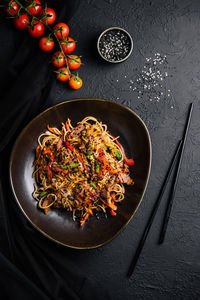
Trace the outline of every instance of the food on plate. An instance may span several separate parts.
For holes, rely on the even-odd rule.
[[[33,197],[38,201],[38,206],[47,214],[51,207],[62,208],[72,212],[73,220],[80,217],[80,226],[83,226],[89,216],[99,211],[105,212],[109,209],[111,216],[116,216],[118,207],[117,203],[123,201],[125,192],[124,184],[133,185],[134,183],[130,176],[129,166],[134,165],[134,159],[127,159],[125,152],[122,146],[118,141],[118,137],[113,137],[107,129],[107,125],[103,124],[94,117],[90,116],[85,118],[74,127],[72,125],[70,119],[63,123],[61,129],[54,127],[47,126],[47,130],[38,137],[38,145],[36,149],[36,157],[33,165],[35,168],[33,175],[37,181],[34,187]]]

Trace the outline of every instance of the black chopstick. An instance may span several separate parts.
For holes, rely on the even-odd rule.
[[[167,208],[165,214],[161,231],[159,239],[159,244],[163,243],[165,236],[169,220],[173,202],[175,196],[177,184],[182,160],[186,142],[187,137],[189,129],[191,119],[193,108],[193,103],[191,103],[189,107],[188,115],[184,133],[183,138],[183,142],[182,147],[180,152],[180,156],[178,162],[178,166],[175,173],[175,177],[174,182],[171,189],[168,201]]]
[[[127,276],[130,277],[132,274],[139,258],[140,254],[142,250],[149,231],[153,222],[155,216],[157,211],[163,195],[166,188],[168,182],[170,178],[171,173],[177,160],[178,155],[182,144],[182,140],[180,140],[174,155],[171,162],[170,166],[168,170],[165,178],[160,191],[157,199],[155,203],[148,221],[145,229],[141,238],[138,246],[133,259],[129,268]]]

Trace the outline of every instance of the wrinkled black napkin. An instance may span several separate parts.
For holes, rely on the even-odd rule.
[[[53,104],[54,95],[55,77],[49,66],[49,56],[39,50],[37,45],[34,40],[25,33],[17,31],[13,26],[11,21],[6,19],[2,9],[0,15],[0,90],[1,94],[0,105],[0,271],[0,285],[1,295],[4,295],[4,299],[78,299],[108,299],[108,294],[95,281],[88,279],[86,274],[70,259],[72,250],[54,243],[43,236],[34,229],[25,218],[17,205],[12,193],[9,180],[9,162],[11,151],[17,136],[26,124],[35,116],[47,107]],[[79,6],[79,0],[63,1],[64,0],[48,1],[48,6],[54,8],[57,13],[57,21],[69,21]]]

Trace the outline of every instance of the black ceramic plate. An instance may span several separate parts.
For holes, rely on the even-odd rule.
[[[151,145],[149,133],[143,121],[130,109],[113,101],[98,99],[89,98],[70,100],[56,105],[46,110],[35,118],[27,125],[19,136],[16,142],[11,156],[10,167],[10,178],[13,191],[16,199],[22,211],[29,221],[41,232],[55,241],[64,245],[75,248],[84,249],[99,247],[116,237],[128,223],[135,213],[143,197],[148,181],[151,163]],[[115,136],[120,136],[119,140],[123,145],[128,156],[133,156],[135,161],[135,165],[132,169],[132,176],[136,185],[130,187],[126,187],[125,199],[119,205],[116,217],[109,216],[98,219],[92,215],[81,229],[78,223],[73,221],[71,213],[57,209],[51,209],[47,215],[37,208],[37,202],[32,196],[34,179],[32,177],[33,168],[32,166],[35,156],[35,149],[37,145],[37,139],[41,132],[45,131],[47,125],[60,127],[60,124],[69,117],[74,124],[89,115],[95,117],[99,120],[108,125],[108,130]]]

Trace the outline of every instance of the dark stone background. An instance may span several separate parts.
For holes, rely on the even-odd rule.
[[[59,82],[52,81],[53,104],[72,98],[87,97],[95,97],[111,99],[131,107],[145,122],[149,130],[152,142],[153,153],[151,174],[147,190],[138,211],[127,227],[118,237],[108,244],[98,249],[83,251],[67,249],[66,254],[75,265],[79,265],[83,272],[110,291],[112,299],[185,299],[200,299],[200,208],[199,195],[200,165],[199,161],[200,129],[199,119],[200,103],[199,99],[200,73],[200,2],[196,0],[126,0],[122,1],[118,0],[82,0],[77,11],[69,23],[72,35],[78,41],[77,52],[82,55],[84,64],[79,73],[84,82],[83,88],[75,92]],[[194,102],[194,112],[185,151],[176,194],[164,244],[158,246],[158,239],[167,199],[164,197],[131,280],[126,278],[126,274],[160,188],[178,141],[182,136],[188,108],[189,102]],[[117,26],[125,28],[133,38],[134,46],[132,56],[125,63],[113,65],[105,63],[98,57],[96,49],[97,37],[102,31],[111,26]],[[165,69],[169,76],[163,80],[163,95],[159,102],[150,101],[152,91],[147,95],[138,98],[138,93],[132,89],[146,62],[146,58],[153,57],[156,52],[166,56],[167,64]]]
[[[199,123],[200,53],[200,1],[143,1],[91,1],[82,1],[79,10],[70,23],[71,31],[76,34],[76,38],[79,42],[78,48],[83,57],[85,65],[80,71],[85,83],[83,88],[75,94],[73,91],[67,91],[58,84],[55,102],[76,97],[97,97],[116,100],[132,108],[145,121],[151,136],[153,153],[151,174],[148,187],[141,205],[136,214],[125,230],[111,243],[101,248],[89,252],[89,262],[87,254],[80,253],[79,261],[91,276],[95,276],[102,283],[110,288],[113,299],[200,299],[200,227],[199,182],[200,178],[199,163],[200,127]],[[132,278],[128,280],[125,276],[130,263],[166,173],[174,150],[183,132],[189,102],[194,102],[194,112],[189,137],[187,142],[176,195],[164,245],[157,244],[167,198],[164,197]],[[161,100],[157,103],[142,98],[138,99],[138,94],[130,89],[130,80],[134,81],[143,68],[146,57],[153,57],[156,52],[167,56],[168,64],[168,73],[173,76],[163,83],[171,90],[171,96]],[[96,38],[106,28],[116,26],[125,28],[133,37],[134,47],[131,57],[125,63],[114,65],[103,63],[96,53]]]

